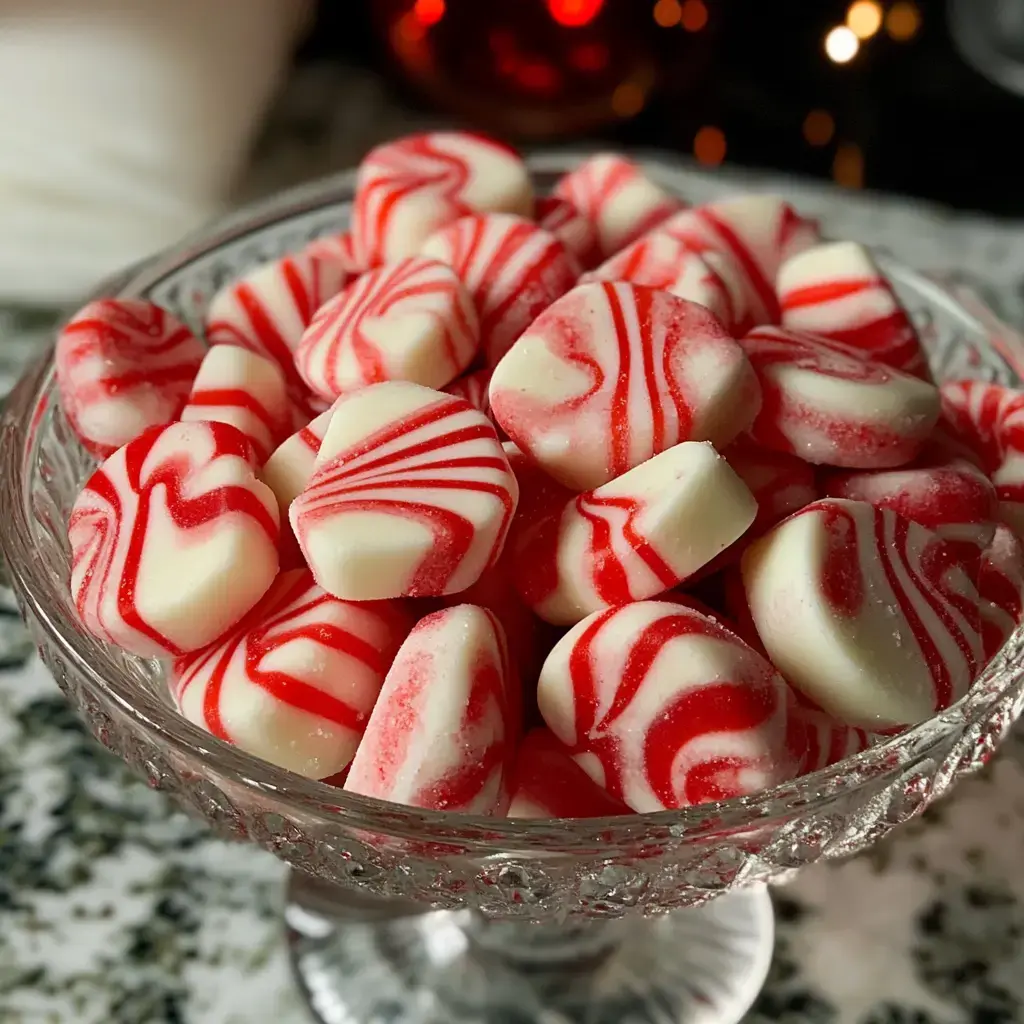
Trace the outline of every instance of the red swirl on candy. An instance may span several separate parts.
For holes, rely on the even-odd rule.
[[[82,623],[94,635],[144,657],[179,655],[208,645],[236,623],[264,594],[278,570],[278,509],[272,491],[255,478],[250,443],[240,431],[224,423],[199,422],[151,428],[112,455],[90,478],[72,508],[68,530],[72,553],[71,592]]]
[[[804,757],[803,734],[790,725],[794,703],[786,685],[769,663],[723,626],[693,610],[672,603],[642,602],[593,614],[576,625],[555,646],[543,667],[538,694],[540,710],[548,726],[595,782],[639,812],[676,808],[750,794],[796,776]]]
[[[181,412],[204,354],[204,346],[183,323],[156,305],[144,300],[102,299],[88,303],[71,318],[58,335],[54,359],[62,407],[76,436],[95,457],[104,458],[148,428],[173,421]]]
[[[316,585],[307,569],[281,573],[265,596],[221,642],[175,660],[171,681],[172,694],[183,715],[215,736],[275,764],[310,778],[326,778],[344,769],[351,761],[392,659],[412,624],[397,603],[349,603],[333,598]]]
[[[579,210],[571,201],[555,196],[536,198],[534,209],[534,218],[538,227],[552,234],[561,242],[582,268],[589,269],[601,261],[596,225]]]
[[[872,744],[872,735],[864,730],[848,726],[820,711],[805,707],[797,707],[794,712],[795,728],[804,729],[806,737],[806,753],[801,769],[801,775],[822,769],[869,748]]]
[[[978,589],[982,599],[981,611],[984,652],[986,659],[994,655],[1024,619],[1024,542],[1006,525],[998,524],[992,542],[982,555],[978,583]]]

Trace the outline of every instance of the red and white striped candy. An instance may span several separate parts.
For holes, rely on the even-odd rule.
[[[258,266],[228,283],[211,299],[206,316],[205,334],[210,345],[227,344],[246,348],[275,362],[285,374],[291,386],[301,392],[306,389],[294,365],[293,355],[306,328],[319,308],[343,289],[355,276],[348,262],[341,256],[318,249],[308,249]]]
[[[816,226],[798,215],[790,205],[780,198],[768,195],[745,195],[681,211],[661,225],[660,229],[678,238],[695,251],[702,253],[719,252],[729,256],[741,274],[746,297],[745,307],[754,325],[779,323],[780,309],[775,290],[776,277],[783,262],[821,240]]]
[[[105,458],[149,427],[167,423],[177,418],[185,402],[206,349],[187,327],[161,308],[145,300],[103,299],[88,303],[74,315],[57,336],[55,364],[62,408],[75,434],[86,449],[99,458]]]
[[[991,544],[981,557],[978,586],[982,601],[981,608],[985,660],[995,654],[1024,619],[1024,544],[1016,533],[1004,524],[998,524]]]
[[[595,613],[577,624],[555,645],[542,670],[538,694],[540,710],[548,726],[595,782],[639,813],[682,807],[751,794],[796,776],[803,759],[800,731],[790,729],[794,702],[786,684],[767,661],[720,624],[682,605],[664,602],[641,602]]]
[[[408,382],[386,382],[343,397],[337,403],[310,482],[290,506],[290,520],[303,553],[318,582],[328,592],[347,600],[370,600],[404,596],[427,597],[459,592],[473,583],[499,556],[517,504],[517,485],[490,421],[464,401]]]
[[[944,383],[941,387],[943,420],[962,438],[980,454],[984,468],[989,474],[1000,500],[1000,517],[1017,533],[1024,531],[1024,392],[979,381],[965,380]]]
[[[624,281],[666,291],[704,306],[713,312],[733,334],[742,334],[753,325],[742,323],[743,311],[735,308],[733,293],[721,275],[697,253],[672,236],[656,230],[630,244],[584,276],[583,281]]]
[[[71,591],[82,624],[97,637],[146,658],[192,652],[214,641],[236,623],[262,597],[278,572],[278,508],[272,492],[256,478],[249,440],[229,424],[202,422],[153,427],[116,452],[90,478],[73,505],[68,530],[72,554]]]
[[[548,729],[538,728],[530,731],[524,738],[517,752],[512,772],[512,797],[506,817],[525,819],[556,818],[588,818],[624,815],[632,813],[626,805],[610,795],[599,786],[575,763],[567,750]]]
[[[747,487],[709,443],[689,442],[672,447],[605,485],[572,499],[558,514],[522,534],[516,547],[513,570],[519,593],[541,618],[556,625],[571,625],[594,611],[654,596],[678,584],[732,544],[747,530],[757,513],[757,504]]]
[[[799,774],[805,774],[825,768],[869,748],[872,744],[872,735],[864,730],[846,725],[821,711],[800,706],[795,709],[794,716],[797,727],[806,731],[806,755]]]
[[[492,373],[490,369],[484,368],[457,378],[442,389],[445,393],[465,400],[474,408],[490,418],[490,405],[488,389]]]
[[[578,491],[596,488],[673,445],[688,440],[708,440],[721,449],[751,424],[760,403],[757,381],[741,348],[709,310],[668,293],[620,282],[595,282],[578,286],[543,312],[496,367],[489,388],[494,417],[517,446],[561,483]]]
[[[479,135],[462,132],[432,132],[407,136],[378,146],[365,157],[358,170],[351,226],[355,245],[370,267],[416,254],[430,234],[454,220],[473,213],[500,212],[531,216],[533,201],[532,187],[527,169],[519,155],[504,144]]]
[[[172,694],[183,716],[218,737],[272,763],[309,778],[324,779],[344,769],[351,760],[394,655],[411,624],[396,602],[353,604],[333,598],[316,585],[307,569],[281,573],[265,596],[221,642],[175,660],[171,681]]]
[[[539,227],[554,235],[577,261],[580,267],[586,269],[597,265],[601,259],[596,225],[571,202],[566,199],[554,196],[536,198],[534,209],[534,219]]]
[[[820,493],[814,468],[797,457],[761,447],[742,437],[721,453],[735,472],[751,491],[758,505],[757,515],[747,534],[757,536],[787,516],[817,499]]]
[[[295,363],[304,381],[318,396],[331,401],[343,393],[386,380],[409,380],[430,387],[441,387],[450,382],[472,361],[479,344],[479,324],[472,300],[452,268],[434,260],[412,257],[365,273],[317,311],[296,350]]]
[[[259,463],[263,463],[290,429],[292,413],[285,379],[275,362],[246,349],[228,345],[218,345],[207,352],[196,376],[192,391],[180,417],[184,422],[211,421],[230,423],[247,436],[252,444]]]
[[[349,230],[340,234],[328,235],[315,239],[301,250],[302,254],[316,258],[340,261],[349,274],[349,281],[370,269],[364,257],[357,249],[353,235]]]
[[[588,158],[557,182],[551,194],[571,203],[596,229],[600,255],[606,258],[655,227],[682,207],[683,203],[663,190],[646,176],[640,166],[622,156],[612,153],[599,153]]]
[[[761,327],[748,334],[741,343],[754,368],[761,385],[763,399],[760,411],[750,430],[751,437],[766,448],[794,454],[811,463],[862,469],[880,469],[901,466],[913,459],[928,438],[938,418],[940,406],[938,389],[925,381],[883,365],[863,359],[857,350],[836,342],[780,328]]]
[[[505,441],[502,446],[518,485],[519,497],[513,531],[520,531],[559,511],[575,496],[574,492],[562,486],[527,456],[513,442]]]
[[[777,283],[782,325],[790,329],[808,332],[847,344],[890,366],[918,376],[928,376],[927,361],[913,324],[867,249],[859,243],[844,241],[813,246],[789,258],[779,269]]]
[[[902,516],[926,527],[951,540],[964,541],[975,556],[992,541],[998,514],[998,501],[994,486],[979,468],[964,460],[954,460],[940,465],[875,472],[839,472],[827,474],[824,479],[824,493],[828,496],[867,502],[878,507],[888,508]]]
[[[311,420],[305,427],[291,435],[277,447],[261,468],[260,477],[271,489],[277,498],[282,517],[286,517],[290,504],[307,485],[314,472],[317,457],[333,413],[333,407]]]
[[[505,214],[490,214],[462,218],[432,234],[421,248],[422,255],[450,265],[469,291],[479,314],[481,348],[486,365],[492,368],[543,309],[574,286],[579,276],[578,267],[558,238],[522,218]]]
[[[402,645],[389,670],[343,788],[362,795],[423,808],[500,815],[507,809],[509,768],[515,736],[510,701],[517,682],[509,666],[505,639],[498,621],[486,610],[465,604],[428,615],[417,624]]]
[[[773,661],[786,678],[823,709],[846,724],[877,730],[917,723],[952,704],[968,690],[983,664],[979,614],[980,600],[971,577],[950,542],[887,509],[841,499],[823,499],[793,515],[749,548],[743,558],[743,575],[749,607],[758,632]]]

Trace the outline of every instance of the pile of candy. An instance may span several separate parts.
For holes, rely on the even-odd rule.
[[[318,240],[227,285],[210,303],[204,341],[150,302],[111,299],[90,303],[62,330],[55,359],[65,414],[83,445],[102,462],[77,500],[69,524],[73,599],[87,630],[135,655],[168,659],[172,696],[185,718],[275,765],[358,793],[420,807],[522,817],[608,815],[676,808],[753,793],[833,763],[948,707],[965,693],[1023,616],[1024,394],[974,380],[934,385],[915,329],[866,249],[851,242],[822,242],[815,227],[780,199],[755,194],[688,209],[620,155],[593,156],[539,198],[517,153],[476,135],[431,132],[374,149],[360,167],[350,233]]]

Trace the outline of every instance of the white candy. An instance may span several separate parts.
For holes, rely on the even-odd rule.
[[[260,477],[271,489],[277,498],[282,516],[286,516],[289,505],[307,485],[314,472],[317,457],[333,413],[333,407],[315,418],[308,424],[281,443],[262,467]]]

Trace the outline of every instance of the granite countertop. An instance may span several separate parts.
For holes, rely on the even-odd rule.
[[[0,1022],[19,1024],[305,1024],[308,1019],[292,986],[281,935],[283,867],[265,852],[219,840],[133,776],[85,733],[28,644],[9,593],[0,589]],[[996,1024],[1024,1018],[1024,743],[1014,738],[986,770],[872,851],[846,863],[814,866],[775,894],[779,939],[769,982],[748,1020],[759,1022],[862,1024]],[[905,201],[867,195],[845,196],[783,179],[775,183],[813,212],[824,204],[853,237],[884,246],[915,266],[967,274],[1005,318],[1024,325],[1024,227],[949,214]],[[313,68],[295,83],[282,104],[247,190],[254,193],[346,163],[375,138],[408,127],[408,119],[372,81],[353,82],[336,69]],[[0,311],[0,389],[6,390],[22,363],[44,343],[53,314]],[[352,90],[359,91],[360,121],[352,122]]]

